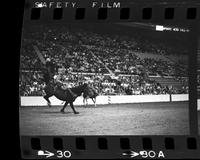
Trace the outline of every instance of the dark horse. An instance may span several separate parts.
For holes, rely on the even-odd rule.
[[[47,102],[49,107],[51,107],[51,103],[49,99],[49,97],[50,97],[54,95],[57,99],[64,101],[65,103],[62,109],[61,110],[62,113],[64,113],[64,110],[65,108],[68,104],[69,103],[74,113],[74,114],[78,114],[79,112],[76,111],[74,107],[73,103],[78,96],[82,96],[80,95],[84,92],[85,88],[89,85],[85,84],[81,85],[73,88],[71,88],[72,92],[74,92],[77,96],[75,97],[74,98],[68,90],[65,90],[60,87],[55,87],[49,84],[50,85],[47,85],[44,89],[44,90],[46,94],[44,97],[44,98]]]
[[[96,98],[98,95],[97,91],[93,88],[88,86],[88,88],[87,86],[83,93],[83,102],[85,105],[86,106],[88,104],[87,99],[91,98],[96,108]]]

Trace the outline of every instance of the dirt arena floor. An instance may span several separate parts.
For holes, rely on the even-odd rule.
[[[74,114],[69,106],[67,106],[64,114],[60,112],[61,106],[54,106],[50,108],[46,107],[22,107],[19,109],[20,115],[20,134],[23,135],[184,135],[189,134],[189,121],[188,106],[188,102],[163,102],[165,103],[121,104],[98,105],[96,108],[93,105],[85,107],[83,106],[75,106],[77,111],[81,114]]]

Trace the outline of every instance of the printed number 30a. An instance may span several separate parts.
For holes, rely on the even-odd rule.
[[[57,153],[57,158],[64,158],[62,157],[66,158],[70,158],[71,156],[71,152],[69,151],[62,151],[58,150]]]

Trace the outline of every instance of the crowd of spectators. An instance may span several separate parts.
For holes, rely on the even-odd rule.
[[[67,80],[63,81],[63,84],[67,83],[71,84],[72,87],[76,86],[80,84],[80,82],[84,83],[88,83],[91,87],[97,88],[95,89],[98,90],[99,95],[135,95],[154,94],[158,95],[159,94],[178,94],[188,93],[188,87],[187,85],[183,85],[180,87],[166,86],[162,85],[154,80],[146,79],[143,78],[145,77],[137,76],[126,76],[120,75],[118,79],[114,79],[110,78],[110,76],[102,74],[98,74],[90,75],[79,73],[73,73],[69,76],[65,78]],[[43,89],[45,87],[45,83],[42,80],[42,74],[38,73],[37,74],[33,74],[34,78],[30,77],[32,73],[27,73],[22,76],[21,75],[20,86],[20,94],[24,96],[28,95],[35,96],[40,95],[40,96],[44,94]]]
[[[92,85],[98,89],[99,93],[103,95],[108,94],[157,94],[180,93],[187,93],[188,91],[187,83],[184,83],[176,77],[187,77],[187,64],[177,65],[180,61],[166,61],[166,57],[171,53],[176,53],[186,57],[184,48],[180,54],[180,48],[171,46],[152,39],[136,32],[133,37],[128,35],[129,34],[122,35],[115,33],[100,33],[97,31],[85,30],[74,27],[69,28],[65,27],[59,29],[40,26],[42,29],[37,28],[37,31],[25,33],[22,42],[20,62],[20,68],[21,72],[20,77],[20,95],[42,95],[45,84],[42,80],[41,68],[43,67],[33,48],[34,45],[38,47],[44,58],[49,58],[59,66],[59,65],[63,64],[66,69],[70,70],[71,74],[66,77],[66,83],[70,83],[74,86],[78,85],[80,81],[90,81]],[[154,81],[148,79],[148,76],[157,76],[161,77],[166,76],[171,76],[175,79],[180,81],[180,88],[175,88],[173,86],[166,86]],[[140,58],[137,53],[153,53],[155,58]],[[120,76],[118,76],[118,80],[114,80],[109,76],[105,76],[109,70]],[[165,59],[156,59],[157,55],[162,55]]]

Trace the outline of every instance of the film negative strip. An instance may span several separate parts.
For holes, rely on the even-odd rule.
[[[94,1],[68,0],[64,1],[46,0],[25,0],[23,23],[20,54],[19,97],[20,107],[19,105],[21,155],[23,159],[115,159],[137,158],[142,159],[200,158],[200,124],[199,85],[200,81],[199,60],[200,35],[199,31],[200,3],[196,1],[182,1],[124,0],[114,1],[98,0]]]

